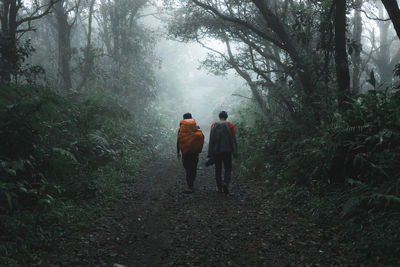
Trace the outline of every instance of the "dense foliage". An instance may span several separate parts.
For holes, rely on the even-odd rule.
[[[177,9],[169,25],[170,36],[181,41],[197,41],[211,52],[203,65],[217,75],[225,74],[229,70],[234,70],[248,85],[252,98],[246,109],[241,106],[236,109],[242,113],[238,127],[242,153],[240,164],[244,175],[264,179],[267,185],[275,189],[278,197],[291,201],[302,213],[310,215],[321,223],[333,225],[342,231],[343,237],[354,237],[354,248],[364,250],[378,261],[384,256],[386,262],[396,262],[400,232],[394,227],[399,221],[399,170],[400,120],[398,81],[393,71],[400,58],[398,39],[392,27],[396,27],[397,21],[385,21],[385,10],[394,14],[399,9],[395,0],[390,8],[385,1],[325,1],[250,0],[246,1],[189,0],[185,1],[166,1]],[[213,47],[209,42],[210,38],[219,40],[225,47]]]
[[[353,99],[352,108],[345,116],[332,117],[331,123],[311,129],[289,122],[272,122],[259,121],[250,127],[244,115],[241,119],[240,143],[244,153],[241,169],[244,173],[267,180],[268,187],[275,188],[278,197],[290,200],[293,206],[300,207],[301,212],[311,216],[320,223],[334,225],[342,232],[344,240],[349,237],[354,238],[354,247],[363,250],[377,260],[396,262],[400,232],[396,226],[399,222],[400,200],[400,171],[398,163],[400,159],[400,95],[398,91],[388,92],[372,90]]]
[[[399,222],[400,192],[399,162],[400,158],[400,96],[398,84],[400,54],[399,43],[399,10],[397,1],[330,0],[326,1],[254,0],[165,0],[169,37],[182,42],[195,41],[210,52],[201,67],[219,76],[234,72],[245,82],[251,96],[247,109],[242,105],[237,109],[242,113],[237,123],[241,150],[240,169],[244,175],[266,180],[265,184],[275,190],[277,197],[287,200],[301,212],[320,223],[329,225],[342,234],[344,243],[349,244],[348,237],[354,238],[352,247],[365,252],[379,262],[397,263],[400,238]],[[67,225],[75,226],[84,222],[83,213],[95,211],[95,205],[104,206],[107,199],[122,190],[124,183],[131,181],[139,167],[164,140],[168,141],[170,136],[158,114],[162,112],[170,117],[176,114],[178,105],[186,108],[184,92],[166,104],[172,112],[155,105],[157,82],[154,74],[159,61],[154,55],[155,34],[141,24],[149,1],[114,0],[90,1],[33,1],[29,4],[22,1],[0,1],[0,113],[0,264],[7,265],[30,262],[35,256],[34,251],[69,231]],[[172,92],[175,86],[159,84]],[[199,83],[206,84],[200,77]]]
[[[92,212],[94,207],[88,209],[83,206],[94,204],[94,200],[107,205],[102,200],[120,191],[126,182],[131,181],[138,168],[152,153],[156,146],[155,139],[168,139],[161,123],[153,129],[153,120],[158,120],[153,113],[143,120],[132,120],[132,116],[121,103],[117,96],[104,91],[90,91],[78,102],[73,102],[44,87],[27,85],[3,87],[1,91],[0,162],[0,197],[1,235],[0,250],[2,257],[18,257],[24,261],[31,259],[30,251],[34,248],[42,247],[56,237],[68,231],[68,227],[82,222],[82,212]]]
[[[131,182],[136,172],[155,150],[163,146],[162,140],[169,140],[168,132],[157,112],[150,112],[155,103],[154,56],[154,35],[138,21],[148,1],[54,1],[14,1],[0,1],[0,120],[0,265],[22,264],[31,261],[38,250],[91,218],[96,209],[108,205],[113,195],[122,192],[124,186]]]

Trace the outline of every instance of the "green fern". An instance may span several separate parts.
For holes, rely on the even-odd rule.
[[[340,212],[341,217],[344,217],[348,215],[354,211],[361,203],[362,202],[362,198],[359,196],[354,196],[356,197],[352,197],[346,201],[342,207],[341,214]]]
[[[90,140],[96,145],[100,147],[104,147],[105,148],[110,146],[110,145],[106,138],[102,136],[97,132],[95,133],[88,134],[89,140]]]
[[[400,204],[400,197],[393,195],[384,194],[378,193],[374,193],[369,196],[370,200],[381,200],[385,202],[385,206],[388,207],[391,203]]]
[[[58,153],[63,156],[77,163],[78,161],[75,156],[74,154],[69,151],[62,148],[59,148],[55,147],[54,146],[53,151]]]

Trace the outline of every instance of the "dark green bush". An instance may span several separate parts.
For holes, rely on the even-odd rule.
[[[131,179],[145,159],[150,156],[158,138],[149,138],[149,134],[160,135],[150,124],[143,123],[133,117],[115,95],[102,91],[91,91],[78,102],[67,99],[46,88],[38,86],[28,85],[24,86],[10,86],[1,88],[0,95],[0,212],[1,219],[0,236],[0,251],[2,259],[18,256],[22,262],[33,258],[30,253],[61,233],[62,225],[75,225],[83,219],[81,204],[90,205],[90,200],[112,195],[120,190],[123,179]],[[160,123],[156,130],[163,127]]]
[[[277,121],[259,122],[245,127],[246,120],[239,124],[239,138],[242,155],[241,170],[249,175],[269,180],[277,190],[277,196],[286,198],[295,205],[303,204],[303,213],[311,216],[320,223],[342,225],[342,234],[354,236],[358,247],[377,259],[385,256],[388,262],[395,261],[400,241],[400,230],[392,225],[400,224],[400,163],[400,92],[392,91],[368,91],[353,100],[351,109],[343,116],[338,115],[332,116],[329,122],[308,129],[303,125],[290,121]]]

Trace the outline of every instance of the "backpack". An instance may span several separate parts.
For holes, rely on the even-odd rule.
[[[185,119],[180,121],[180,128],[178,136],[179,148],[182,152],[182,154],[200,153],[202,150],[204,142],[204,136],[202,130],[200,130],[197,126],[196,121],[193,119]]]
[[[210,155],[213,155],[226,152],[235,152],[235,145],[232,133],[229,127],[229,123],[225,122],[216,122],[212,128],[210,134],[210,142],[209,146],[210,150]]]

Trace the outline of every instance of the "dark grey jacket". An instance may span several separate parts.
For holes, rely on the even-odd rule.
[[[216,124],[211,128],[209,143],[208,152],[208,158],[213,158],[214,155],[228,152],[232,153],[236,153],[237,146],[235,138],[229,127],[229,123],[224,121],[225,122],[220,122],[222,121],[214,123]]]

